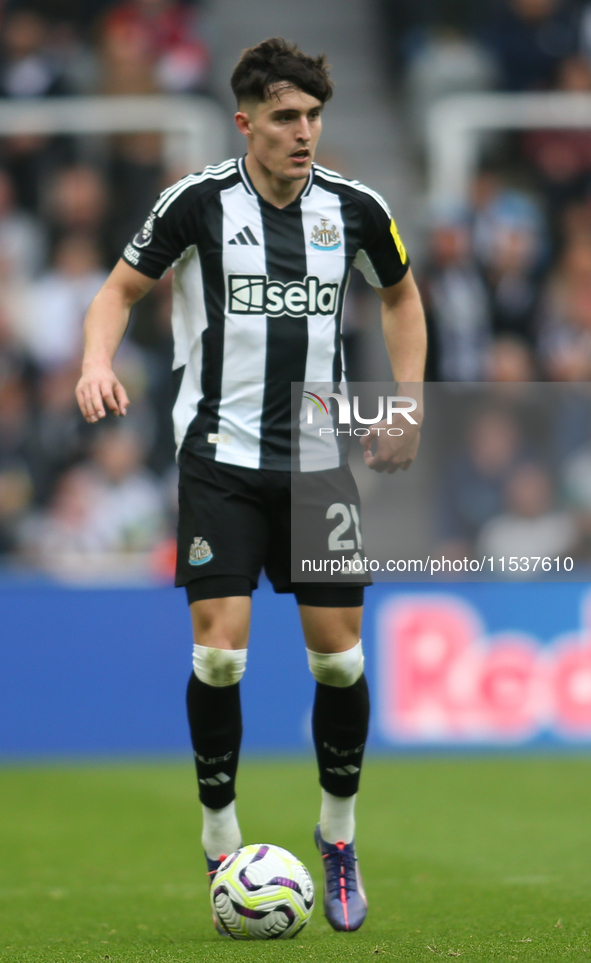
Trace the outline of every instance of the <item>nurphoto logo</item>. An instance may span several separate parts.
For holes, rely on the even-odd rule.
[[[417,407],[417,401],[410,396],[386,396],[380,395],[377,399],[377,412],[369,418],[360,414],[360,398],[355,394],[351,402],[347,397],[337,392],[321,395],[306,389],[302,393],[307,403],[306,424],[313,425],[318,412],[322,418],[330,417],[327,401],[333,399],[337,404],[339,425],[352,425],[352,420],[359,426],[375,425],[385,420],[388,426],[392,426],[394,417],[399,414],[411,425],[418,424],[411,414]],[[351,432],[351,427],[347,429],[336,429],[337,434],[369,435],[370,428],[357,427]],[[403,435],[403,429],[399,427],[389,427],[386,432],[391,435]],[[320,426],[319,435],[334,433],[335,427]],[[379,432],[383,429],[372,429]]]

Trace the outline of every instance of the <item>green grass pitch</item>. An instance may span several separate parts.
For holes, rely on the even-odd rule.
[[[190,963],[270,961],[430,961],[457,958],[461,961],[591,961],[591,760],[573,756],[370,759],[366,764],[358,810],[358,848],[371,908],[364,928],[356,934],[335,934],[322,915],[319,857],[311,843],[319,796],[313,761],[243,761],[238,786],[241,821],[246,842],[275,842],[295,852],[309,868],[317,885],[317,903],[311,923],[293,942],[237,943],[217,937],[211,925],[198,827],[195,778],[190,762],[20,767],[0,768],[0,960],[12,963]]]

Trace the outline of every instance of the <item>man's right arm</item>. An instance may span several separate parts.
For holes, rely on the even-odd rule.
[[[76,388],[76,396],[81,411],[87,422],[94,423],[105,417],[107,408],[117,415],[125,416],[129,401],[125,390],[113,372],[112,362],[128,324],[131,307],[155,285],[156,281],[137,271],[121,259],[91,303],[85,322],[85,342],[81,377]]]

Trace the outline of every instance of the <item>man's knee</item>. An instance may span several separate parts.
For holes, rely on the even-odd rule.
[[[250,611],[250,597],[231,597],[227,598],[199,600],[191,604],[191,612],[194,639],[193,658],[193,667],[196,677],[205,684],[217,687],[233,685],[240,681],[246,666]]]
[[[320,653],[307,649],[308,662],[310,670],[316,681],[331,686],[342,688],[354,685],[364,672],[364,658],[361,640],[356,645],[346,651],[331,653]]]
[[[193,648],[193,670],[197,678],[203,683],[210,686],[219,687],[231,686],[239,682],[246,668],[247,654],[247,649],[219,649],[209,646],[195,644]]]

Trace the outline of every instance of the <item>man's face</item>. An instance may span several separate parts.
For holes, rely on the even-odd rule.
[[[319,100],[295,87],[286,83],[277,85],[271,91],[269,97],[263,102],[241,105],[242,109],[235,115],[238,128],[247,136],[249,152],[264,169],[281,180],[294,181],[306,178],[310,171],[321,129],[321,118],[322,104]]]

